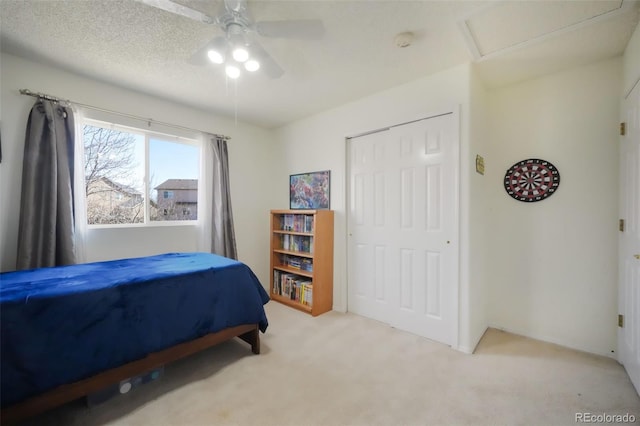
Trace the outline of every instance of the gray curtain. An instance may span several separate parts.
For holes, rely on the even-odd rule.
[[[74,118],[71,109],[50,101],[39,99],[34,105],[28,119],[25,141],[22,180],[17,262],[17,270],[71,264],[75,263],[74,228]]]
[[[212,178],[212,215],[211,220],[212,242],[211,247],[213,253],[234,259],[237,259],[237,253],[231,203],[229,179],[229,170],[227,144],[225,139],[220,137],[212,137],[210,141],[213,153]]]

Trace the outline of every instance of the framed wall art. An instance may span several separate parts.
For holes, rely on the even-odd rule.
[[[325,171],[320,171],[290,175],[289,189],[290,195],[290,209],[330,209],[330,170]]]

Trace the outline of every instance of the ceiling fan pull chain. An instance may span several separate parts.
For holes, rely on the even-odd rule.
[[[238,120],[237,114],[238,110],[238,91],[237,93],[238,82],[236,79],[234,82],[234,109],[235,121],[235,125],[237,128]]]

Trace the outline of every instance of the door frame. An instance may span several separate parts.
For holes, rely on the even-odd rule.
[[[628,94],[622,98],[619,115],[621,123],[627,122],[627,134],[618,136],[618,145],[620,149],[620,158],[618,188],[620,195],[618,209],[620,218],[624,220],[624,231],[619,233],[618,240],[618,289],[617,303],[618,314],[624,314],[623,327],[618,327],[616,335],[617,341],[617,360],[624,368],[637,393],[640,393],[640,366],[636,359],[626,359],[625,350],[624,334],[636,332],[636,339],[640,338],[639,325],[634,322],[634,317],[626,310],[625,299],[625,290],[634,284],[626,274],[625,256],[635,255],[634,250],[626,254],[623,240],[625,232],[629,232],[628,225],[630,218],[625,217],[623,199],[625,195],[622,191],[624,187],[622,148],[623,144],[627,143],[631,126],[628,120],[629,107],[634,103],[640,104],[640,79],[632,87]],[[632,348],[631,356],[638,357],[640,354],[632,352],[640,349],[640,343],[636,343],[636,348]],[[639,169],[634,172],[640,174],[640,163],[636,164]],[[632,326],[636,328],[633,330],[628,328]],[[640,132],[636,135],[640,138]],[[636,227],[640,226],[637,222]],[[640,308],[639,304],[636,308]]]
[[[455,277],[455,284],[452,291],[455,301],[452,322],[453,334],[451,348],[467,353],[472,352],[460,346],[460,319],[463,313],[460,292],[462,276],[468,276],[468,259],[462,255],[468,252],[469,236],[462,231],[469,228],[463,226],[463,220],[468,219],[468,213],[461,212],[461,196],[463,192],[468,195],[468,189],[463,188],[461,154],[462,150],[460,105],[456,104],[435,110],[431,113],[424,113],[416,115],[403,121],[385,125],[366,131],[354,132],[345,137],[344,147],[345,151],[345,197],[344,201],[345,211],[345,256],[346,260],[345,283],[343,295],[345,311],[349,313],[349,269],[351,260],[349,256],[349,236],[351,231],[349,227],[349,202],[351,195],[351,188],[350,181],[351,175],[349,145],[351,139],[375,133],[415,122],[447,115],[452,115],[454,122],[453,129],[453,138],[456,144],[453,148],[454,164],[453,176],[455,181],[454,208],[455,221],[457,225],[452,240],[457,243]]]

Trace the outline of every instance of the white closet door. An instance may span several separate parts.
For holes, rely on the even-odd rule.
[[[458,114],[450,113],[349,140],[349,154],[348,281],[348,311],[385,322],[395,327],[450,345],[457,345],[458,285],[458,180],[459,158]]]

